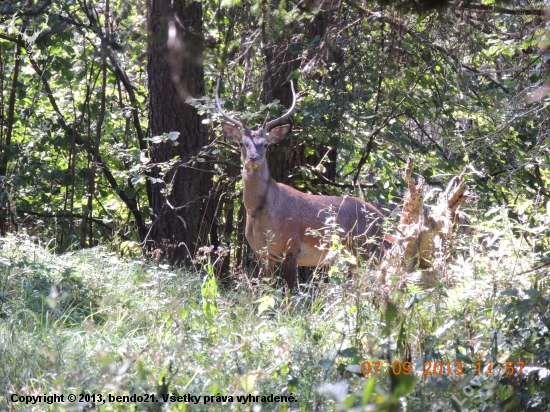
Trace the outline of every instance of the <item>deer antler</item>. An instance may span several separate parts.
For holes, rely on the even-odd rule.
[[[295,111],[296,107],[296,95],[293,84],[292,79],[290,82],[293,95],[293,102],[290,108],[287,113],[276,119],[270,121],[265,124],[265,130],[268,131],[274,126],[278,123],[286,119],[287,118]]]
[[[263,128],[261,129],[265,129],[266,123],[268,122],[270,114],[269,111],[268,111],[265,119],[261,127]]]
[[[217,107],[220,112],[224,118],[238,127],[242,129],[244,128],[242,123],[229,116],[222,108],[219,97],[219,87],[220,79],[217,80],[216,93],[216,101]]]

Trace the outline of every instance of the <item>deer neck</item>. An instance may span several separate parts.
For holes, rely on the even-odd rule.
[[[268,203],[268,197],[269,189],[273,184],[266,161],[258,169],[248,169],[243,166],[242,174],[243,180],[243,198],[245,207],[250,218],[254,218],[266,210]]]

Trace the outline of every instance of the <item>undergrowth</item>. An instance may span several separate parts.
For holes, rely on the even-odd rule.
[[[455,255],[436,288],[426,289],[413,282],[402,282],[396,271],[384,288],[375,284],[380,274],[375,267],[364,268],[349,282],[344,275],[310,287],[308,291],[290,297],[277,290],[240,283],[232,289],[218,289],[211,266],[205,261],[200,270],[176,269],[139,259],[122,259],[102,246],[56,256],[26,236],[11,236],[0,240],[0,410],[149,410],[279,410],[283,411],[372,410],[442,411],[453,410],[547,410],[550,404],[548,331],[550,308],[548,296],[548,269],[543,251],[536,249],[547,239],[527,231],[524,223],[512,220],[506,209],[497,209],[475,224],[476,232],[453,246]],[[64,394],[65,402],[25,404],[26,396]],[[143,395],[134,402],[109,401],[110,396]],[[69,393],[77,395],[77,402],[66,402]],[[546,224],[545,216],[537,216],[537,223]],[[286,403],[267,396],[285,396]]]

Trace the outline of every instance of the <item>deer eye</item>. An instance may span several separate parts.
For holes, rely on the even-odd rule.
[[[265,148],[267,148],[269,144],[268,143],[264,143],[263,146]]]

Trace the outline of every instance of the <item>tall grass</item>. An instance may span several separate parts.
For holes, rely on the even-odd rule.
[[[362,268],[351,282],[343,275],[312,287],[310,291],[290,297],[267,287],[250,288],[246,281],[232,289],[212,289],[212,271],[206,262],[201,270],[179,270],[139,259],[123,259],[103,247],[56,255],[25,236],[11,236],[0,240],[0,410],[133,410],[375,410],[495,410],[511,403],[508,398],[535,391],[539,404],[548,405],[547,378],[533,377],[546,367],[541,340],[546,336],[548,270],[529,271],[539,257],[536,247],[523,241],[517,223],[511,222],[506,212],[496,211],[492,218],[476,224],[477,232],[455,246],[456,256],[436,288],[424,289],[389,272],[386,285],[377,284],[378,268]],[[486,362],[490,355],[499,361],[524,361],[537,369],[519,377],[492,376],[476,386],[471,383],[476,376],[476,362]],[[87,394],[86,402],[29,405],[11,400],[14,393],[21,397],[58,394]],[[423,375],[424,362],[463,362],[464,372],[460,377],[450,373]],[[155,394],[154,402],[99,401],[91,395],[113,396]],[[393,361],[412,363],[416,378],[389,374]],[[260,398],[238,403],[236,396],[259,395],[292,396],[296,402],[271,402]],[[383,362],[378,375],[364,376],[361,369],[362,361]],[[184,401],[184,395],[211,396],[208,404]]]

